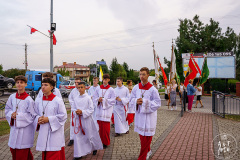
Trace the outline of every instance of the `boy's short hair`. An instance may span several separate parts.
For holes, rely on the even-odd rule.
[[[27,78],[25,76],[21,75],[15,77],[15,82],[17,82],[18,80],[25,81],[23,82],[27,83]]]
[[[84,85],[85,87],[85,82],[79,82],[78,85]]]
[[[97,77],[93,77],[93,79],[97,79],[99,82],[99,78]]]
[[[80,80],[81,82],[81,78],[80,77],[76,77],[75,80]]]
[[[149,73],[149,69],[146,67],[142,67],[140,70],[140,72],[145,71],[146,71],[148,75]]]
[[[154,82],[156,83],[156,80],[151,81]]]
[[[127,84],[130,84],[132,81],[133,80],[127,80]]]
[[[103,77],[103,79],[110,79],[110,75],[108,74],[104,74]]]
[[[189,83],[193,82],[193,79],[191,79],[190,78]]]
[[[55,83],[56,84],[54,80],[51,78],[44,78],[42,81],[42,83],[48,83],[54,87],[55,87]]]
[[[121,77],[117,77],[117,80],[119,80],[123,81],[123,78]]]
[[[50,78],[53,78],[53,73],[49,72],[46,72],[41,75],[45,78],[46,77]]]

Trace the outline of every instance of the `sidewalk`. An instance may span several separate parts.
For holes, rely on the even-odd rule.
[[[211,113],[211,97],[204,97],[204,108],[193,108],[194,113],[189,113],[185,112],[183,117],[180,117],[180,104],[177,110],[168,110],[167,106],[164,106],[158,109],[158,119],[156,131],[151,144],[152,156],[149,158],[153,160],[158,159],[205,159],[214,160],[215,158],[212,150],[217,148],[212,148],[211,145],[213,139],[217,134],[226,133],[233,135],[240,146],[240,123],[220,118]],[[114,138],[114,128],[111,128],[111,144],[107,149],[99,151],[94,157],[91,153],[81,159],[86,159],[123,160],[137,160],[140,150],[140,144],[139,135],[134,132],[134,126],[131,126],[129,134],[122,135],[118,137]],[[11,154],[7,144],[9,135],[0,136],[0,159],[11,159]],[[68,119],[65,125],[65,135],[66,145],[69,141],[69,137],[70,115],[68,115]],[[70,147],[66,146],[65,151],[66,159],[71,160],[73,157],[73,146]],[[35,159],[40,160],[41,158],[41,152],[36,151],[35,148],[37,135],[36,134],[34,146],[31,150],[32,150]],[[233,158],[236,159],[240,159],[240,153],[238,151]],[[165,105],[166,102],[162,99],[162,105]]]

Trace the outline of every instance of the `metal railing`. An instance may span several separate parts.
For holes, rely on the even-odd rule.
[[[212,94],[212,111],[213,113],[218,115],[224,118],[225,118],[225,115],[240,115],[240,98],[234,95],[224,93],[217,91],[213,91]]]
[[[5,109],[6,101],[2,100],[0,100],[0,119],[3,118],[5,118]]]

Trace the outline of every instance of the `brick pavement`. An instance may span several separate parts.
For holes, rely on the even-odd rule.
[[[233,122],[225,119],[219,118],[212,114],[210,109],[211,103],[211,97],[204,98],[206,106],[205,108],[201,108],[193,109],[194,113],[189,113],[185,112],[182,118],[180,116],[180,104],[177,110],[168,110],[166,106],[161,107],[158,111],[158,119],[156,133],[151,144],[151,149],[153,153],[150,159],[213,159],[215,158],[212,152],[211,145],[213,137],[220,133],[228,133],[235,136],[239,144],[240,141],[239,133],[240,123],[238,122]],[[140,149],[140,142],[138,134],[134,132],[134,128],[133,125],[130,129],[130,133],[126,135],[122,135],[118,137],[114,137],[114,128],[111,128],[111,144],[107,149],[99,151],[96,156],[90,154],[82,158],[84,159],[102,159],[106,160],[113,159],[111,160],[123,159],[136,160],[138,157]],[[11,159],[11,154],[7,144],[9,135],[0,136],[0,159]],[[66,146],[65,151],[66,159],[71,160],[73,157],[73,146],[70,147]],[[68,115],[68,119],[65,125],[65,135],[66,145],[69,141],[69,125],[70,115]],[[35,159],[40,160],[41,158],[41,152],[35,151],[37,134],[36,133],[34,147],[31,148]],[[239,150],[234,158],[239,159]],[[162,105],[165,105],[165,101],[162,98]]]

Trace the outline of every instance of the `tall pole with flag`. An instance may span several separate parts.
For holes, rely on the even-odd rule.
[[[103,72],[101,66],[100,67],[99,78],[99,82],[102,82],[103,80]]]
[[[154,47],[154,41],[153,44],[152,48],[153,47],[154,60],[155,74],[155,79],[157,83],[159,80],[159,68],[158,64],[157,57]]]
[[[51,7],[50,16],[50,33],[49,31],[50,37],[50,72],[53,72],[53,31],[51,29],[51,25],[53,22],[53,0],[51,0],[51,5],[50,9]]]
[[[172,51],[171,58],[170,73],[170,79],[169,80],[170,82],[175,78],[176,74],[176,59],[174,51],[173,40],[172,41]]]

